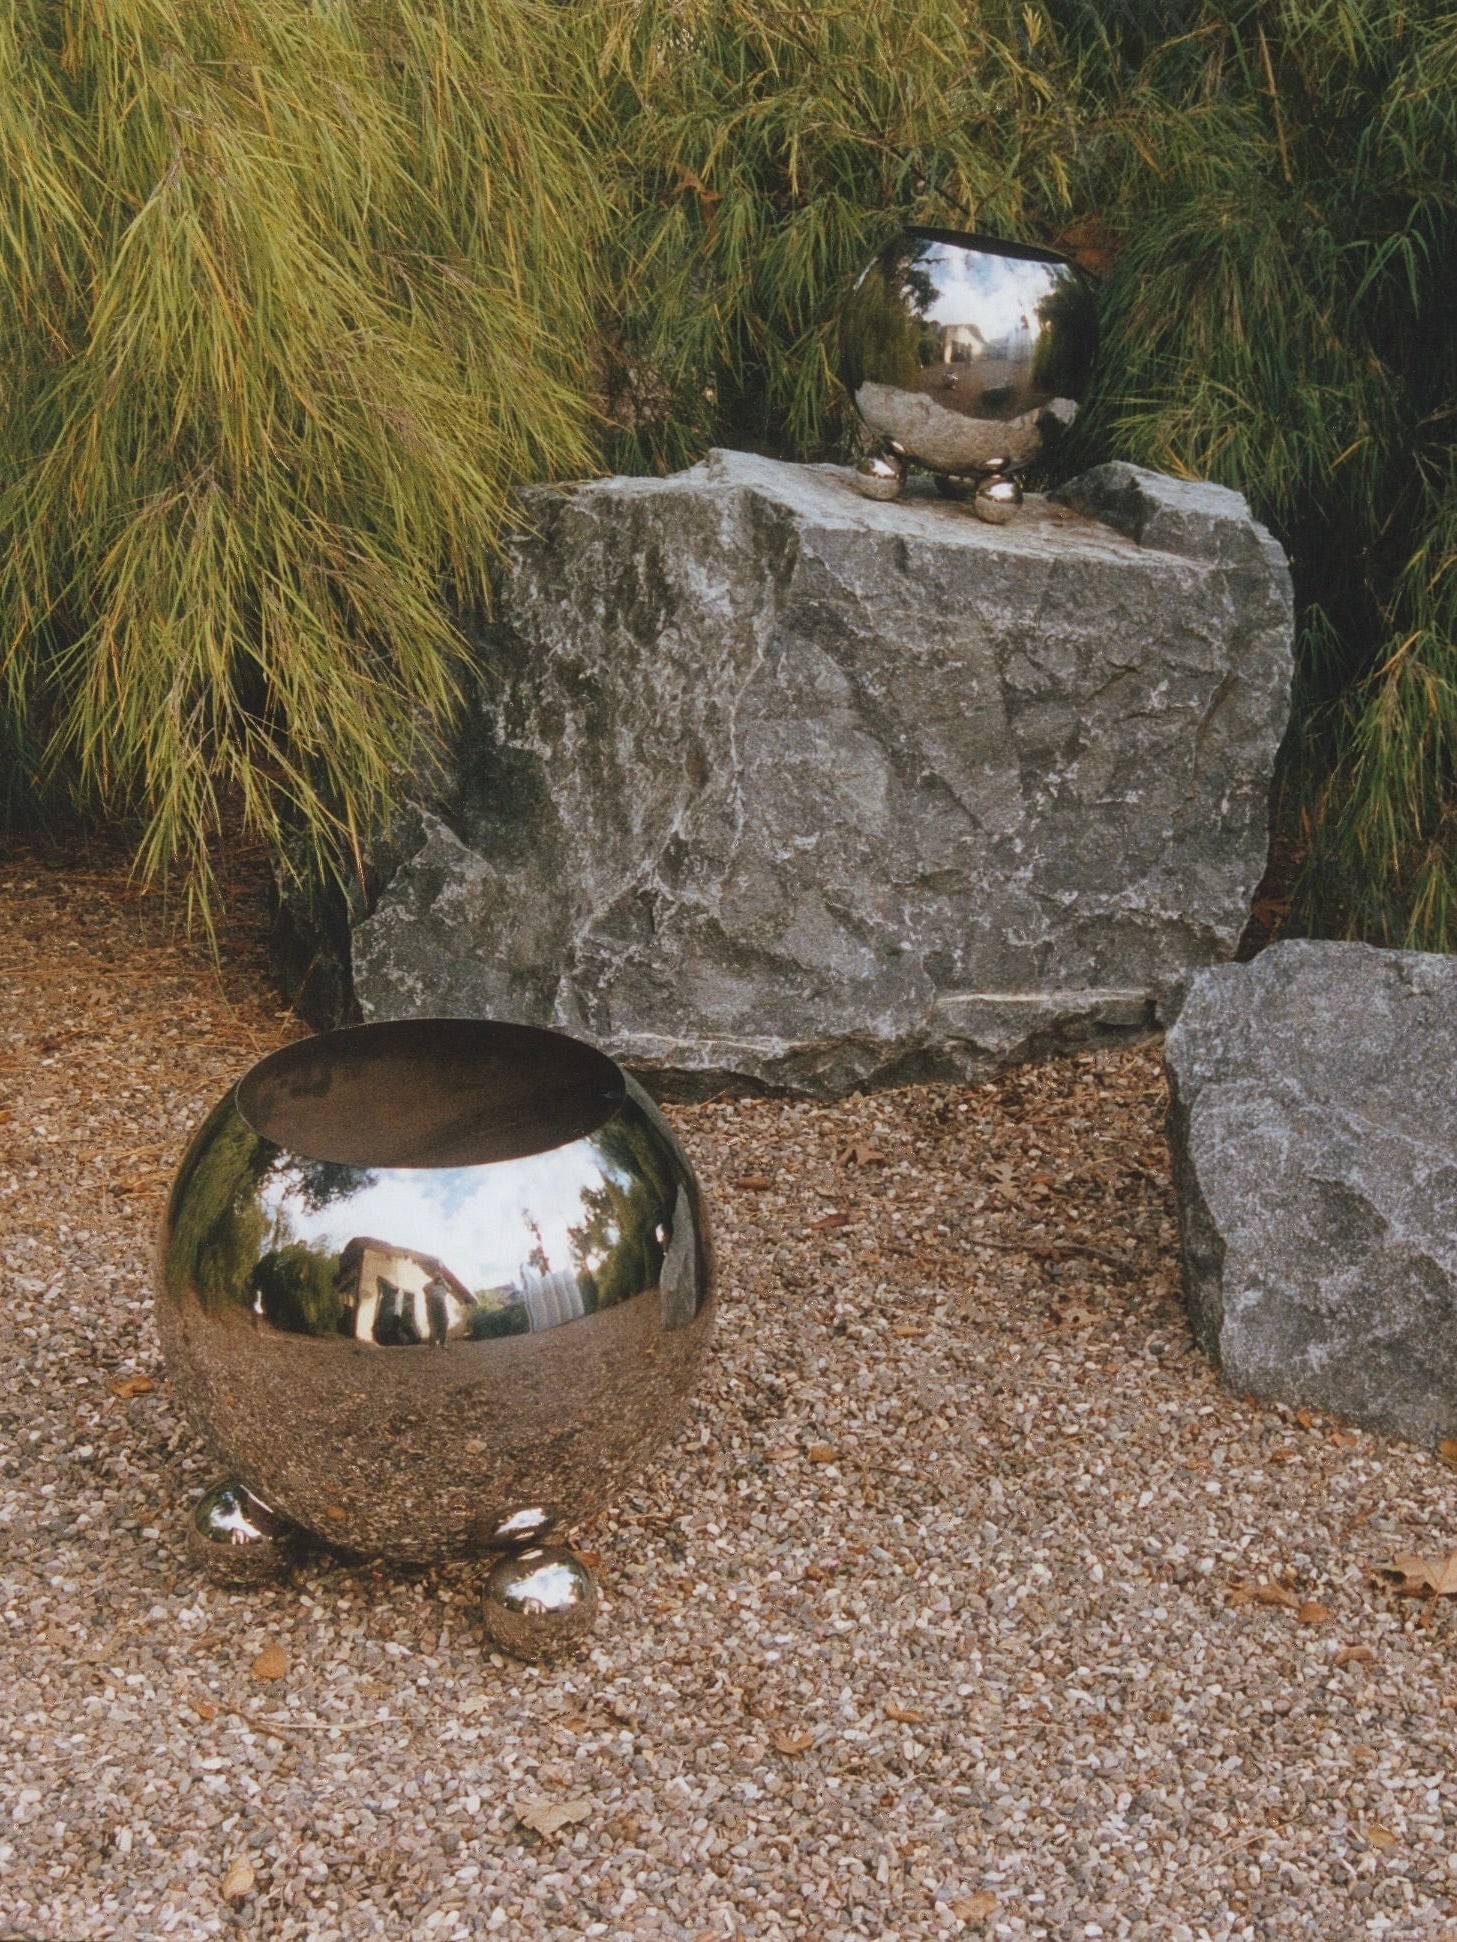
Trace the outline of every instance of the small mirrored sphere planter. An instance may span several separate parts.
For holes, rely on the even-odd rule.
[[[1088,385],[1097,338],[1093,281],[1059,252],[963,232],[910,227],[887,244],[860,276],[841,322],[842,376],[875,445],[851,476],[856,489],[869,498],[894,498],[912,465],[932,472],[946,497],[967,497],[980,517],[1000,524],[1014,515],[1018,499],[981,490],[988,482],[1011,481],[1039,458],[1071,422]]]
[[[218,1460],[236,1505],[266,1507],[270,1544],[290,1525],[347,1551],[409,1562],[540,1545],[609,1501],[668,1434],[706,1354],[713,1316],[711,1245],[701,1195],[683,1151],[650,1098],[605,1055],[560,1033],[475,1020],[413,1020],[354,1027],[299,1041],[263,1059],[211,1113],[188,1149],[171,1194],[159,1242],[157,1319],[176,1394]],[[217,1533],[204,1548],[200,1528],[193,1555],[249,1550]]]

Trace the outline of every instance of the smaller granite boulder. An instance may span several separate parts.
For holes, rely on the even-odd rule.
[[[1172,1146],[1189,1310],[1195,1335],[1235,1392],[1319,1409],[1424,1443],[1457,1431],[1457,958],[1299,940],[1274,946],[1251,963],[1197,972],[1166,1044]]]

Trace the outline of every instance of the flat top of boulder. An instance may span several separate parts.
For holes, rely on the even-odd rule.
[[[978,520],[969,506],[941,498],[929,477],[913,475],[901,497],[889,502],[866,499],[854,490],[850,469],[835,465],[794,465],[752,454],[715,448],[699,465],[664,478],[608,478],[563,488],[538,488],[542,492],[568,491],[577,498],[650,496],[687,491],[751,490],[821,527],[841,527],[854,533],[896,535],[974,551],[1067,557],[1071,552],[1134,560],[1155,553],[1216,564],[1232,564],[1258,549],[1283,576],[1287,569],[1278,545],[1252,517],[1240,493],[1203,481],[1183,481],[1120,462],[1097,467],[1054,495],[1028,494],[1018,517],[1001,527]]]
[[[1214,562],[1230,562],[1248,557],[1251,539],[1277,572],[1289,572],[1283,551],[1266,529],[1253,519],[1247,502],[1241,493],[1209,481],[1176,479],[1118,460],[1098,466],[1078,476],[1051,495],[1053,503],[1079,511],[1131,537],[1143,550],[1156,550]]]

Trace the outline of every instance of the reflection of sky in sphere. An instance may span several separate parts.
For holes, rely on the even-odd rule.
[[[941,326],[975,324],[989,345],[1015,335],[1031,334],[1037,327],[1037,307],[1056,281],[1056,273],[1050,265],[933,245],[933,253],[922,263],[936,285],[937,295],[924,314],[928,321]]]
[[[315,1211],[306,1206],[286,1176],[270,1178],[262,1188],[261,1200],[270,1217],[284,1216],[292,1238],[338,1254],[355,1237],[366,1236],[437,1257],[472,1291],[519,1281],[525,1257],[536,1244],[526,1217],[535,1223],[551,1270],[572,1267],[567,1231],[584,1220],[583,1191],[599,1188],[607,1168],[591,1140],[581,1140],[558,1150],[497,1165],[448,1169],[377,1169],[369,1186]]]

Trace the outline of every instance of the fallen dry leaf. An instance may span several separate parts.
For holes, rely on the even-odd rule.
[[[920,1339],[931,1333],[928,1327],[917,1325],[897,1325],[892,1330],[893,1335],[902,1339]]]
[[[1295,1420],[1300,1427],[1306,1430],[1312,1429],[1315,1425],[1316,1419],[1314,1413],[1306,1408],[1295,1411]]]
[[[587,1797],[559,1801],[543,1797],[524,1797],[513,1804],[513,1811],[521,1824],[547,1838],[564,1827],[588,1819],[592,1812],[592,1803]]]
[[[225,1900],[242,1901],[253,1891],[256,1879],[255,1873],[247,1858],[240,1856],[233,1861],[222,1881],[221,1893]]]
[[[780,1445],[767,1452],[767,1460],[771,1462],[782,1462],[790,1460],[798,1455],[798,1448],[793,1445]]]
[[[191,1709],[202,1721],[207,1722],[215,1718],[218,1712],[217,1706],[201,1696],[193,1695],[188,1698],[187,1703]]]
[[[1457,1438],[1449,1437],[1441,1440],[1437,1446],[1436,1453],[1438,1460],[1450,1467],[1457,1468]]]
[[[1269,1453],[1266,1461],[1272,1464],[1287,1464],[1298,1460],[1300,1452],[1292,1448],[1279,1448]]]
[[[1337,1429],[1332,1431],[1330,1441],[1338,1448],[1346,1449],[1358,1447],[1361,1441],[1359,1434]]]
[[[347,1522],[348,1513],[342,1506],[331,1503],[325,1503],[323,1507],[324,1516],[332,1521],[340,1523]]]
[[[1374,1663],[1376,1655],[1372,1649],[1364,1645],[1342,1645],[1334,1655],[1333,1663],[1337,1668],[1349,1663],[1368,1664]]]
[[[128,1377],[111,1380],[108,1385],[114,1395],[123,1400],[128,1400],[154,1391],[156,1387],[154,1380],[144,1375],[136,1375]]]
[[[905,1708],[892,1704],[886,1704],[883,1709],[886,1717],[894,1721],[915,1724],[924,1723],[926,1717],[923,1711],[912,1708]]]
[[[1311,1600],[1301,1604],[1297,1612],[1298,1621],[1303,1624],[1318,1625],[1325,1623],[1330,1617],[1329,1609],[1317,1601]]]
[[[839,1453],[834,1447],[827,1444],[815,1444],[809,1446],[805,1452],[807,1460],[813,1463],[824,1464],[836,1463],[839,1459]]]
[[[887,1164],[887,1156],[877,1148],[863,1141],[849,1143],[841,1152],[838,1157],[841,1164],[852,1164],[860,1166]]]
[[[989,1891],[981,1891],[971,1896],[957,1899],[950,1904],[952,1910],[961,1920],[969,1922],[983,1921],[995,1911],[998,1905],[998,1898]]]
[[[833,1210],[809,1222],[809,1226],[812,1231],[822,1231],[846,1227],[850,1222],[850,1215],[842,1211]]]
[[[1399,1839],[1390,1829],[1378,1824],[1373,1824],[1364,1830],[1364,1837],[1369,1845],[1383,1851],[1389,1851],[1399,1846]]]
[[[762,1174],[750,1174],[732,1180],[730,1184],[742,1190],[753,1191],[761,1191],[770,1189],[774,1183],[769,1176]]]
[[[1399,1554],[1388,1564],[1377,1565],[1376,1569],[1383,1575],[1396,1580],[1393,1588],[1398,1595],[1436,1598],[1457,1595],[1457,1552],[1453,1552],[1443,1560],[1431,1560],[1417,1554]]]
[[[774,1745],[780,1753],[790,1756],[797,1756],[808,1750],[813,1744],[813,1733],[809,1731],[790,1733],[774,1730],[770,1736]]]
[[[250,1669],[253,1677],[267,1682],[283,1678],[289,1670],[289,1658],[284,1648],[275,1642],[271,1642],[262,1649],[253,1662]]]
[[[1233,1585],[1230,1590],[1229,1604],[1239,1606],[1253,1603],[1270,1606],[1279,1606],[1298,1613],[1302,1601],[1287,1587],[1271,1580]]]

